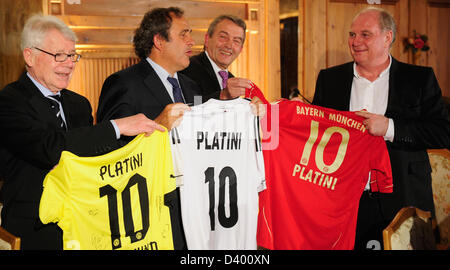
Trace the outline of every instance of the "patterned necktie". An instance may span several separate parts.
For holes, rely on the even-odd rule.
[[[61,96],[59,95],[50,95],[47,97],[50,102],[51,106],[55,113],[57,118],[58,118],[60,125],[60,127],[65,129],[66,131],[67,129],[65,123],[61,115],[60,107],[59,105],[61,101]]]
[[[175,104],[177,102],[185,103],[181,93],[181,89],[177,79],[176,78],[168,77],[167,79],[172,86],[173,88],[173,95]]]
[[[228,72],[226,71],[225,71],[222,70],[218,72],[221,77],[222,77],[222,81],[223,89],[225,89],[227,85],[228,76]]]

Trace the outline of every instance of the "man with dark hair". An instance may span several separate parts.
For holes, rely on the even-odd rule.
[[[194,104],[194,95],[199,92],[196,83],[184,75],[177,72],[189,66],[189,58],[192,53],[191,48],[194,42],[191,36],[191,29],[181,9],[174,7],[168,8],[155,8],[145,14],[139,27],[135,32],[133,41],[136,54],[142,59],[139,63],[110,75],[105,81],[103,85],[98,106],[97,117],[99,121],[141,113],[170,130],[179,124],[185,111],[190,109],[188,104]],[[175,249],[185,249],[186,245],[181,220],[179,198],[176,198],[177,204],[171,209],[172,229]],[[129,142],[132,138],[122,139],[122,144]]]
[[[232,15],[221,15],[214,19],[205,35],[204,47],[204,51],[195,56],[191,57],[189,67],[180,72],[189,77],[199,84],[204,101],[209,98],[224,99],[231,99],[245,94],[245,89],[251,87],[250,80],[243,78],[236,78],[227,69],[239,55],[243,48],[246,32],[246,23],[241,19]]]
[[[393,58],[389,52],[396,35],[395,22],[391,15],[383,9],[371,7],[362,11],[354,18],[349,32],[348,45],[354,61],[319,71],[313,104],[340,110],[358,111],[357,114],[365,118],[364,124],[369,134],[383,137],[386,142],[390,157],[393,179],[393,194],[372,194],[368,184],[360,199],[356,233],[355,249],[370,248],[377,239],[380,248],[382,241],[382,230],[387,226],[402,207],[413,206],[434,213],[434,208],[431,181],[431,169],[426,149],[435,148],[448,148],[450,128],[447,118],[447,113],[440,89],[432,68],[416,66],[402,63]]]

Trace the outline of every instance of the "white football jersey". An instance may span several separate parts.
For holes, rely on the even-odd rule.
[[[261,148],[259,123],[259,119],[251,111],[248,100],[239,98],[231,100],[218,100],[212,99],[201,105],[194,106],[191,111],[185,112],[181,125],[171,131],[174,169],[180,188],[181,207],[183,223],[188,249],[202,249],[206,250],[217,249],[256,249],[256,239],[258,208],[258,193],[265,189],[264,164]]]

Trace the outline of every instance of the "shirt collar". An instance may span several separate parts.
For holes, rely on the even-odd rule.
[[[392,62],[392,57],[389,53],[389,64],[387,68],[381,72],[378,78],[380,78],[389,74],[389,72]],[[355,77],[359,79],[363,78],[357,71],[356,66],[356,62],[354,62],[353,65],[353,72]]]
[[[215,74],[218,74],[218,72],[223,70],[223,69],[220,68],[209,56],[206,50],[205,49],[205,53],[212,66],[214,71],[215,71]],[[224,71],[227,71],[228,74],[228,70],[226,68]]]
[[[47,97],[53,95],[60,95],[60,92],[56,93],[56,94],[51,91],[47,88],[41,84],[34,78],[33,78],[29,72],[27,72],[27,75],[34,84],[45,97]]]
[[[167,78],[170,77],[170,74],[162,67],[151,59],[152,58],[147,57],[146,59],[155,71],[162,82],[168,81],[167,80]],[[173,78],[175,78],[178,80],[177,72],[175,72]]]

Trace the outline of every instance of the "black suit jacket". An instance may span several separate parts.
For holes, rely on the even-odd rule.
[[[394,194],[380,194],[380,200],[385,217],[392,220],[396,213],[402,206],[415,206],[434,213],[434,206],[431,187],[431,168],[426,150],[432,148],[449,148],[449,141],[450,127],[447,118],[447,113],[440,89],[432,68],[411,65],[399,62],[393,57],[389,77],[389,83],[388,104],[385,116],[394,120],[394,142],[386,142],[390,157],[394,184]],[[340,110],[349,110],[350,98],[353,76],[353,62],[344,64],[320,71],[317,80],[313,104]]]
[[[2,214],[2,226],[14,234],[22,238],[22,248],[29,249],[57,249],[62,247],[61,233],[55,224],[43,225],[39,222],[38,211],[44,176],[58,163],[62,150],[68,150],[80,156],[87,156],[98,155],[109,151],[116,142],[115,131],[110,121],[92,127],[93,122],[92,111],[89,101],[80,95],[64,88],[61,92],[61,101],[66,120],[68,131],[59,127],[58,120],[48,101],[37,88],[24,72],[19,80],[8,85],[0,92],[0,156],[1,176],[5,181],[0,194],[4,207]]]
[[[155,119],[163,110],[167,105],[173,102],[165,87],[152,67],[145,59],[130,67],[113,74],[106,79],[103,85],[100,97],[97,113],[97,119],[100,121],[124,117],[140,113],[144,114],[151,119]],[[181,211],[178,190],[174,196],[174,203],[169,206],[171,212],[172,228],[175,249],[186,249],[186,244],[181,221]],[[193,104],[195,95],[199,92],[197,84],[183,74],[178,73],[178,78],[183,94],[185,100],[187,104]],[[126,144],[132,138],[125,138],[120,140],[122,145]]]
[[[220,99],[220,94],[221,88],[214,70],[211,63],[206,54],[204,50],[203,52],[190,58],[190,65],[185,69],[181,72],[196,82],[200,87],[204,102],[211,98]],[[233,78],[235,76],[229,72],[229,78]]]
[[[130,116],[141,112],[151,119],[155,119],[163,110],[167,105],[173,102],[165,87],[152,67],[146,60],[139,61],[139,63],[110,75],[105,81],[102,88],[97,113],[97,119],[100,121]],[[186,103],[191,105],[194,101],[194,96],[198,94],[199,90],[195,82],[182,74],[178,73],[178,78]]]

